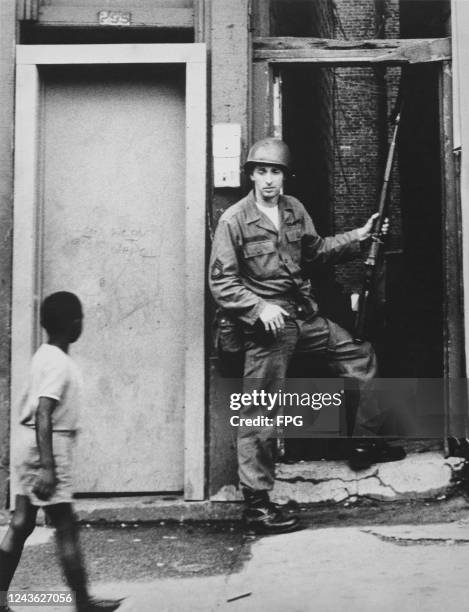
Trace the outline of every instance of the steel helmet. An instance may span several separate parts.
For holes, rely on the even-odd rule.
[[[291,166],[291,156],[289,148],[284,141],[277,138],[266,138],[255,142],[250,149],[248,155],[244,168],[245,172],[250,172],[254,164],[264,164],[281,166],[285,171],[289,171]]]

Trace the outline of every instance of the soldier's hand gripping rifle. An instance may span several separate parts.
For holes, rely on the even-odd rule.
[[[358,306],[358,310],[356,318],[354,338],[356,342],[363,342],[365,338],[366,327],[371,307],[373,296],[376,286],[378,267],[382,254],[384,244],[383,239],[383,227],[387,213],[388,189],[393,163],[396,144],[400,121],[401,109],[399,108],[395,117],[393,133],[392,139],[389,147],[383,181],[380,196],[378,210],[378,214],[371,237],[371,243],[367,258],[365,262],[365,274],[363,287],[359,297]]]

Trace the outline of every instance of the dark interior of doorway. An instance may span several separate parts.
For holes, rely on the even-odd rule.
[[[397,155],[390,193],[391,228],[386,247],[385,304],[377,313],[370,334],[379,359],[381,378],[441,378],[443,374],[443,304],[442,199],[438,84],[438,68],[429,65],[406,69],[402,77],[404,101]],[[292,150],[294,161],[294,174],[286,191],[299,198],[311,215],[320,234],[324,236],[342,232],[361,225],[376,208],[390,133],[390,118],[401,76],[399,68],[375,70],[371,68],[326,68],[302,65],[284,66],[279,73],[282,81],[282,133]],[[322,313],[349,329],[353,326],[354,315],[350,306],[350,294],[359,290],[363,279],[364,253],[353,263],[319,269],[311,276]],[[348,446],[343,439],[286,440],[285,460],[343,458]],[[329,374],[320,359],[307,361],[303,358],[294,360],[289,375],[297,377],[323,377]],[[391,424],[382,435],[393,435]]]

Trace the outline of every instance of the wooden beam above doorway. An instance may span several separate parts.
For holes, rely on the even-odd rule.
[[[281,63],[303,62],[324,64],[345,65],[366,65],[380,63],[399,65],[435,62],[451,59],[451,42],[449,38],[418,39],[383,39],[361,40],[347,40],[289,37],[261,37],[253,39],[254,60]]]
[[[182,0],[171,3],[160,0],[155,1],[129,0],[125,3],[119,2],[108,8],[106,3],[94,2],[90,0],[86,2],[74,0],[20,0],[18,4],[18,20],[34,22],[43,26],[68,27],[140,27],[189,29],[194,27],[194,9]]]

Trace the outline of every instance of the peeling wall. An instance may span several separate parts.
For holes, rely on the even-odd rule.
[[[13,182],[13,114],[14,92],[14,56],[16,4],[14,0],[3,0],[0,4],[0,23],[2,27],[0,39],[0,106],[2,110],[0,117],[0,305],[0,508],[5,506],[7,496],[9,451],[10,369],[10,325],[11,277],[12,219]]]

